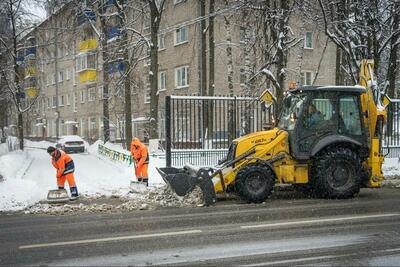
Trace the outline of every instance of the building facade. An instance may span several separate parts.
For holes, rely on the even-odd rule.
[[[112,1],[107,1],[102,12],[110,17],[105,33],[106,43],[101,43],[98,31],[102,28],[97,6],[92,6],[83,1],[71,1],[59,9],[38,26],[24,40],[25,80],[25,89],[28,97],[33,98],[38,95],[35,107],[27,116],[30,128],[29,135],[40,137],[55,137],[57,133],[57,118],[59,126],[58,135],[78,134],[89,141],[94,141],[103,137],[103,100],[105,96],[109,100],[111,140],[119,140],[124,138],[124,85],[122,77],[127,66],[121,58],[121,53],[126,50],[134,65],[129,73],[131,88],[133,135],[143,137],[146,133],[150,110],[150,96],[148,46],[134,46],[143,38],[150,38],[149,19],[145,7],[138,4],[127,16],[131,30],[124,40],[120,22],[112,17],[118,11]],[[201,53],[200,1],[190,0],[166,0],[161,19],[158,46],[158,60],[159,130],[161,140],[164,136],[165,95],[201,95],[201,63],[204,58]],[[248,86],[249,77],[263,64],[262,51],[251,46],[257,38],[250,20],[245,20],[240,10],[232,9],[225,5],[225,1],[215,1],[215,10],[219,11],[214,20],[215,58],[215,70],[214,95],[236,94],[257,96],[266,88],[267,84]],[[298,84],[306,85],[313,84],[335,84],[335,67],[336,47],[328,40],[319,25],[315,25],[300,15],[291,20],[293,36],[299,40],[298,44],[290,50],[286,72],[286,88]],[[228,45],[232,51],[232,81],[228,81],[229,61],[227,54]],[[104,94],[104,84],[103,79],[105,70],[108,75],[108,95]],[[106,44],[108,51],[104,58],[102,52]],[[207,68],[209,67],[208,50],[206,52]],[[206,5],[206,19],[210,14]],[[208,34],[205,41],[208,45]],[[107,68],[103,67],[106,60]],[[228,82],[234,87],[229,88]]]

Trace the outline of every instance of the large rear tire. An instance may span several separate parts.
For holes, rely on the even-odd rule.
[[[243,167],[238,173],[236,177],[235,186],[237,192],[241,199],[247,202],[254,203],[260,203],[264,201],[272,194],[275,181],[275,176],[273,172],[269,166],[260,164],[250,164],[250,165]]]
[[[361,185],[361,175],[362,167],[360,158],[355,152],[348,148],[338,147],[331,147],[319,154],[316,158],[313,163],[311,174],[312,174],[311,181],[315,195],[318,197],[327,198],[350,198],[359,193]]]

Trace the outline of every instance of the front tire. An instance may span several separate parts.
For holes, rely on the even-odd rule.
[[[312,184],[314,192],[317,197],[328,198],[350,198],[359,193],[361,185],[361,173],[362,167],[360,158],[355,152],[350,149],[341,147],[331,147],[317,156],[313,163],[312,170],[311,184]]]
[[[270,167],[266,165],[256,164],[250,164],[250,165],[243,167],[238,173],[236,177],[235,186],[237,192],[240,197],[245,201],[251,203],[260,203],[264,201],[272,194],[275,181],[275,176],[273,172]]]

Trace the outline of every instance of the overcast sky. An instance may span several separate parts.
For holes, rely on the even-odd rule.
[[[34,15],[35,15],[35,20],[38,20],[39,22],[43,21],[46,17],[46,13],[45,10],[36,3],[35,2],[35,1],[30,0],[26,0],[25,3],[25,5],[26,9]]]

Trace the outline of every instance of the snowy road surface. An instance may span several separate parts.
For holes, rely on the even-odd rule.
[[[206,208],[176,208],[107,214],[84,214],[64,216],[28,215],[0,216],[0,265],[71,266],[144,266],[148,265],[219,266],[288,266],[295,265],[318,266],[398,266],[400,259],[400,189],[384,188],[379,190],[364,189],[358,198],[346,200],[330,200],[295,198],[285,192],[278,192],[280,196],[263,204],[240,204],[219,202],[214,206]]]

